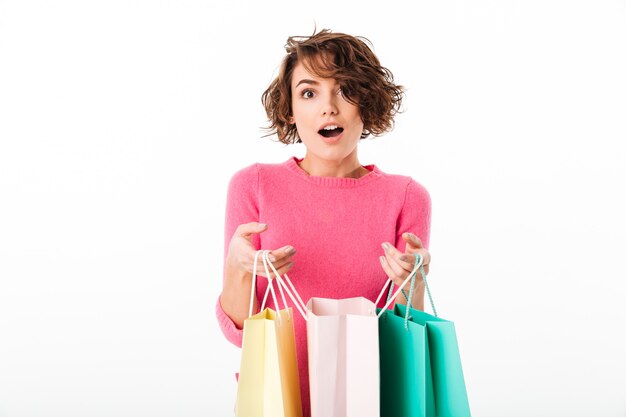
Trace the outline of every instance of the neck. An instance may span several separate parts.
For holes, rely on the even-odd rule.
[[[300,168],[301,168],[311,176],[330,177],[349,178],[359,178],[370,172],[366,168],[362,167],[355,153],[354,153],[342,160],[327,160],[316,158],[308,154],[299,163]]]

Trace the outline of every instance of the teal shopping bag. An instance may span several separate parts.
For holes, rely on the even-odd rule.
[[[393,310],[387,310],[379,318],[380,388],[380,417],[436,417],[430,356],[428,334],[424,325],[409,321],[405,329],[405,321],[396,306]]]
[[[458,345],[454,323],[422,311],[409,308],[409,320],[413,323],[424,327],[427,335],[430,364],[426,364],[432,370],[432,385],[435,399],[436,417],[471,417]],[[397,304],[394,308],[394,315],[405,317],[407,306]]]
[[[432,299],[421,263],[421,259],[416,259],[416,267],[398,291],[410,280],[411,284],[407,300],[411,300],[418,268],[422,274],[434,315],[396,303],[393,310],[387,310],[388,305],[394,300],[392,283],[389,293],[387,304],[383,309],[379,309],[379,344],[381,375],[381,416],[409,417],[471,417],[454,323],[438,317]]]

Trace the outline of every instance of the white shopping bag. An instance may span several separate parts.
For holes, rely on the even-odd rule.
[[[311,298],[307,304],[307,334],[311,404],[312,417],[379,417],[379,361],[378,320],[374,303],[363,297],[344,299]]]

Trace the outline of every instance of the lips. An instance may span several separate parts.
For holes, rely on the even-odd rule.
[[[323,129],[321,129],[317,132],[321,135],[326,138],[330,138],[338,136],[342,133],[344,129],[340,127],[337,127],[337,128],[329,130]]]
[[[329,145],[333,145],[338,143],[342,140],[343,136],[343,132],[338,132],[333,134],[335,135],[333,136],[324,136],[320,134],[320,137],[322,141]],[[337,131],[340,129],[336,129]]]

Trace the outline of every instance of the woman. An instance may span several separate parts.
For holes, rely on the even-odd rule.
[[[431,205],[427,190],[410,177],[384,173],[374,165],[362,166],[358,159],[358,145],[360,140],[371,135],[379,136],[392,128],[394,116],[400,107],[404,90],[393,82],[393,76],[359,37],[323,30],[309,37],[289,37],[279,75],[264,93],[262,100],[271,124],[269,128],[284,143],[305,143],[306,155],[301,159],[293,157],[279,164],[255,164],[236,172],[230,181],[227,200],[223,289],[216,307],[218,320],[227,339],[241,347],[243,321],[248,317],[253,263],[257,249],[271,249],[270,258],[281,275],[287,272],[305,302],[311,297],[344,298],[362,296],[374,301],[388,277],[399,286],[413,269],[416,252],[423,256],[426,273],[430,259],[428,248]],[[306,346],[306,325],[302,317],[295,315],[295,330],[304,416],[309,415],[309,391]],[[412,302],[413,307],[423,309],[424,286],[420,276]],[[257,298],[263,297],[268,280],[258,280],[256,290]],[[262,276],[264,269],[260,259],[257,272]],[[400,294],[396,302],[406,304],[405,298]],[[252,311],[258,311],[256,299]]]

